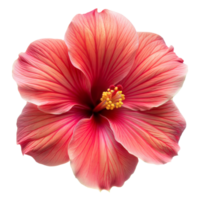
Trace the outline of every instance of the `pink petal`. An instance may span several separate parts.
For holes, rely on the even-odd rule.
[[[106,90],[111,84],[115,84],[128,74],[129,70],[130,70],[134,60],[134,56],[138,46],[137,34],[132,24],[123,16],[117,13],[108,10],[104,10],[100,13],[95,10],[83,15],[79,15],[75,16],[69,26],[65,36],[65,40],[67,45],[69,49],[69,54],[72,62],[74,66],[82,70],[86,74],[90,81],[92,86],[93,96],[95,100],[99,100],[101,95],[102,91]]]
[[[187,72],[187,68],[182,59],[177,57],[173,51],[173,47],[167,47],[163,39],[158,35],[151,33],[138,33],[139,39],[139,47],[137,51],[134,64],[129,74],[124,79],[120,84],[124,85],[123,86],[123,92],[127,98],[124,102],[124,106],[136,110],[146,110],[161,105],[166,102],[174,96],[181,87],[184,81]]]
[[[165,163],[169,162],[173,156],[177,155],[179,149],[178,142],[181,135],[186,125],[184,119],[173,102],[170,100],[165,104],[159,107],[146,111],[133,111],[129,109],[125,108],[116,109],[112,111],[104,111],[103,115],[109,120],[112,129],[114,133],[115,139],[119,142],[132,154],[138,157],[147,162],[158,164]]]
[[[20,54],[18,60],[14,63],[13,76],[17,83],[19,88],[19,91],[22,97],[29,102],[38,105],[40,110],[48,113],[57,114],[63,113],[67,111],[74,105],[82,105],[87,106],[87,103],[90,102],[88,92],[89,94],[89,83],[86,78],[81,71],[73,67],[69,59],[67,46],[66,46],[64,41],[56,39],[41,39],[30,44],[26,52]]]
[[[74,130],[73,138],[69,145],[69,155],[71,163],[72,168],[75,175],[79,180],[83,184],[89,187],[109,190],[113,186],[122,186],[123,184],[130,176],[134,171],[136,167],[138,160],[137,158],[130,154],[118,143],[114,139],[112,131],[108,123],[105,119],[100,116],[93,116],[89,119],[84,119],[79,122]]]
[[[88,117],[87,113],[80,109],[74,107],[68,112],[64,114],[58,115],[46,114],[39,110],[36,105],[28,103],[23,110],[22,113],[18,119],[17,124],[18,128],[17,137],[17,142],[21,145],[23,154],[26,154],[31,156],[38,162],[42,164],[52,166],[62,164],[69,160],[68,151],[68,145],[71,139],[72,134],[75,126],[79,120],[83,118]]]

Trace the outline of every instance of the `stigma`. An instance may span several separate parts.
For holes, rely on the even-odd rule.
[[[97,105],[93,111],[96,112],[97,112],[103,109],[112,110],[116,108],[116,109],[120,108],[123,104],[123,102],[121,101],[125,100],[125,96],[122,92],[122,88],[123,89],[121,85],[117,85],[119,86],[110,86],[107,90],[102,93],[102,96],[100,100],[101,102]]]

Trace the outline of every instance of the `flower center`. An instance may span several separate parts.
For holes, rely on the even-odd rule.
[[[123,86],[119,85],[116,87],[112,85],[113,86],[109,86],[111,87],[107,89],[107,91],[102,93],[101,102],[95,107],[93,111],[96,112],[97,112],[101,110],[106,108],[108,110],[113,110],[115,108],[120,108],[123,104],[124,103],[122,102],[125,98],[125,96],[126,95],[122,94],[122,87]]]

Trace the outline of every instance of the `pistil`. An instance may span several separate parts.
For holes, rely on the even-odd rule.
[[[101,102],[94,108],[93,112],[97,112],[104,109],[111,110],[113,110],[115,108],[120,108],[123,104],[123,102],[121,102],[125,99],[125,95],[123,94],[122,93],[122,86],[120,85],[116,86],[118,87],[113,86],[109,86],[111,87],[107,89],[107,91],[102,93]]]

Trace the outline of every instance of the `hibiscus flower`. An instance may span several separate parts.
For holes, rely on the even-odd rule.
[[[95,10],[86,14],[75,16],[67,29],[64,41],[59,39],[42,39],[31,43],[25,53],[20,54],[13,67],[13,76],[18,85],[18,90],[27,103],[18,119],[17,143],[21,145],[23,154],[31,155],[38,163],[50,166],[59,165],[70,161],[73,172],[80,182],[89,187],[109,190],[113,186],[122,186],[135,170],[139,158],[149,163],[162,164],[169,162],[179,151],[178,141],[185,127],[185,120],[171,99],[177,92],[183,84],[187,69],[182,59],[176,56],[172,47],[167,47],[162,37],[153,33],[137,32],[131,23],[123,15],[104,9],[100,14]]]

